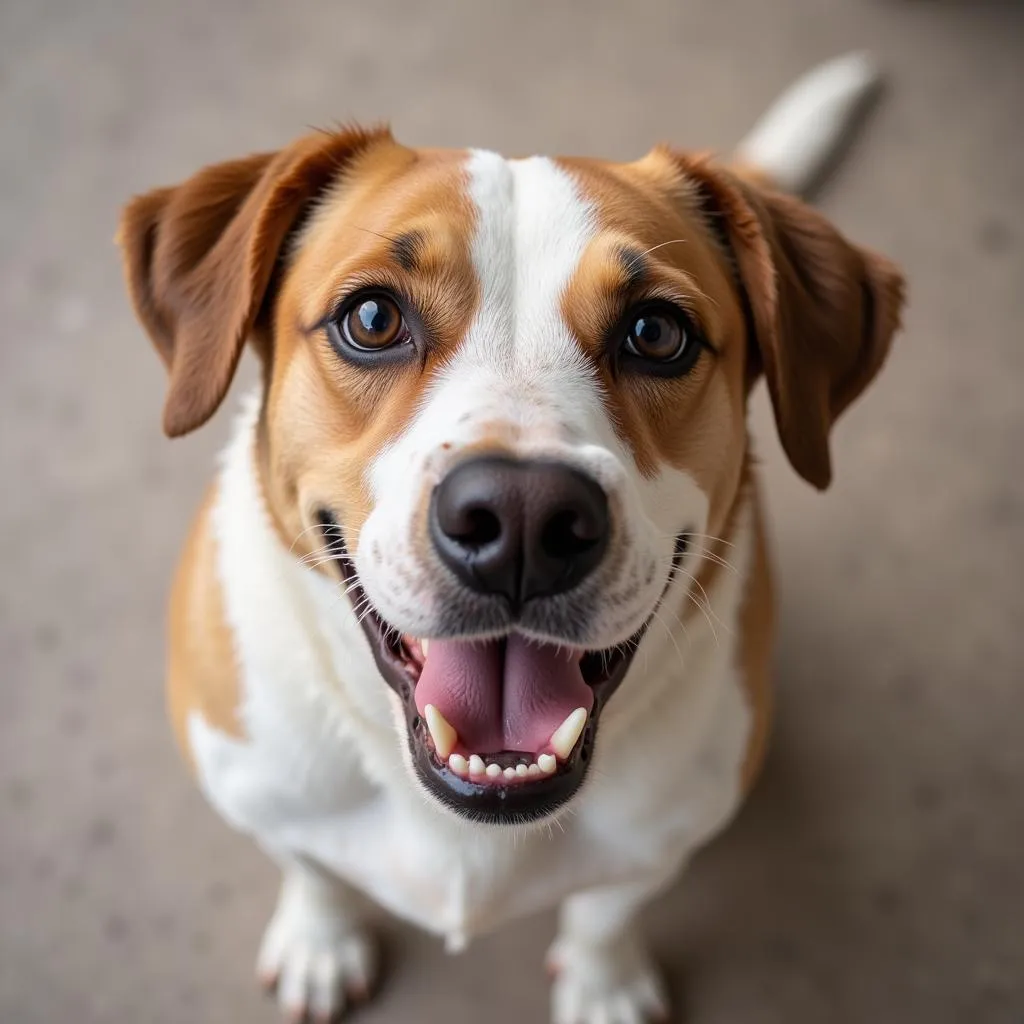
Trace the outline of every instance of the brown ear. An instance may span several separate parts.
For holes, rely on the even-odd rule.
[[[122,249],[129,292],[136,312],[169,371],[169,387],[163,415],[164,431],[174,437],[199,427],[216,411],[228,388],[244,344],[266,304],[267,292],[282,245],[305,206],[334,181],[353,156],[387,135],[385,131],[353,130],[309,135],[277,153],[266,153],[207,167],[177,187],[158,189],[130,201],[122,215],[118,236]]]
[[[681,158],[685,174],[700,185],[701,201],[720,222],[713,226],[725,235],[748,305],[753,331],[753,372],[765,375],[782,444],[797,473],[822,490],[831,482],[829,431],[836,418],[861,393],[881,367],[900,322],[905,282],[897,267],[882,256],[851,244],[817,211],[797,199],[754,186],[701,159]]]

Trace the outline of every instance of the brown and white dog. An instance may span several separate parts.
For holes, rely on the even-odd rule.
[[[825,66],[793,87],[726,166],[661,147],[631,164],[406,148],[381,129],[312,134],[281,150],[221,164],[130,202],[120,231],[133,305],[170,372],[163,426],[172,437],[200,427],[222,402],[247,339],[263,362],[263,388],[248,401],[185,547],[171,597],[169,687],[174,729],[207,798],[232,825],[250,834],[284,869],[281,895],[257,965],[289,1015],[329,1018],[371,988],[375,959],[352,890],[448,940],[451,948],[513,917],[561,902],[561,929],[550,954],[557,1024],[627,1024],[666,1016],[666,1000],[634,923],[637,912],[735,812],[759,767],[768,730],[772,600],[745,410],[754,382],[766,378],[782,443],[796,471],[819,488],[830,483],[829,427],[879,370],[898,324],[903,283],[893,264],[846,241],[821,215],[791,196],[819,172],[875,78],[865,59],[851,56]]]

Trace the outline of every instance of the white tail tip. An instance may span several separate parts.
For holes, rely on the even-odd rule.
[[[804,193],[819,177],[842,144],[866,102],[872,98],[881,82],[881,71],[866,53],[853,53],[824,63],[801,77],[778,98],[735,151],[738,160],[766,174],[778,188],[796,194]]]

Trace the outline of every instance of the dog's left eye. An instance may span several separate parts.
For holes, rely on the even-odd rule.
[[[355,349],[365,352],[380,351],[407,340],[409,336],[402,314],[394,300],[384,295],[373,295],[360,298],[345,311],[339,319],[341,333],[345,341]]]

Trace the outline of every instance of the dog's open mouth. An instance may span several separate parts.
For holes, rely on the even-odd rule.
[[[429,639],[401,635],[379,616],[362,589],[333,517],[322,512],[319,519],[354,606],[361,610],[360,620],[382,675],[404,703],[412,761],[422,781],[438,799],[462,815],[478,821],[523,822],[550,815],[576,792],[585,778],[602,709],[624,677],[650,619],[626,642],[606,650],[586,651],[532,639],[514,631],[495,639]],[[686,540],[682,534],[676,546],[676,565],[685,553]]]

